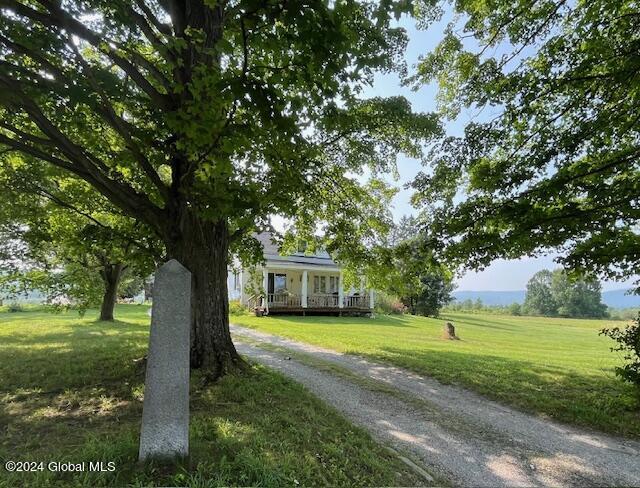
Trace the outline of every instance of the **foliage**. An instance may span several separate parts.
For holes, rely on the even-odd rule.
[[[12,302],[7,305],[6,310],[7,312],[12,313],[21,312],[24,310],[23,309],[22,305],[16,302]]]
[[[616,346],[611,348],[611,351],[625,353],[623,357],[626,363],[621,367],[615,367],[615,373],[624,380],[633,384],[640,389],[640,313],[633,322],[624,329],[618,327],[610,328],[604,328],[599,333],[609,337],[618,343]]]
[[[557,269],[552,272],[548,270],[541,270],[532,277],[527,284],[527,291],[523,308],[529,314],[547,316],[583,317],[600,318],[607,316],[607,306],[601,302],[601,284],[593,276],[587,276],[580,278],[571,277],[563,269]]]
[[[522,312],[522,308],[520,304],[516,303],[507,306],[493,305],[485,305],[480,298],[473,300],[468,298],[459,302],[455,300],[447,304],[442,308],[442,312],[446,313],[453,312],[478,313],[485,314],[512,315],[522,315],[522,313],[512,313],[515,311],[513,310]]]
[[[507,308],[509,309],[509,313],[514,316],[521,316],[522,314],[522,306],[518,303],[513,303]]]
[[[43,171],[51,182],[69,178],[85,182],[121,212],[141,224],[149,238],[160,238],[169,258],[175,258],[192,271],[195,314],[192,323],[191,365],[209,369],[213,379],[241,363],[228,332],[227,295],[224,279],[230,252],[238,254],[245,263],[261,259],[253,231],[267,229],[274,214],[291,220],[303,238],[322,228],[327,250],[345,266],[380,269],[372,244],[389,229],[389,200],[394,192],[380,175],[394,172],[398,153],[421,159],[425,142],[440,132],[436,115],[415,113],[404,97],[363,97],[363,89],[372,83],[375,72],[404,74],[403,53],[408,39],[404,30],[393,25],[393,18],[410,11],[411,5],[403,1],[300,2],[239,0],[234,2],[156,0],[69,2],[3,0],[0,21],[0,168],[22,163],[17,153],[35,158],[28,171]],[[364,184],[356,175],[369,174]]]
[[[246,271],[248,275],[248,279],[244,289],[244,291],[248,296],[250,298],[256,298],[263,295],[267,292],[264,288],[263,277],[262,273],[258,272],[257,266],[250,266]]]
[[[636,308],[625,308],[623,309],[609,308],[609,314],[612,319],[619,320],[624,320],[626,321],[635,319],[640,313],[640,309]]]
[[[418,294],[407,296],[402,301],[408,306],[411,313],[426,316],[438,316],[441,308],[452,300],[452,293],[454,286],[450,277],[443,272],[431,272],[420,275],[419,280],[420,286]]]
[[[376,313],[401,315],[407,311],[406,307],[397,297],[390,296],[385,293],[377,293],[375,301],[375,309]]]
[[[602,288],[600,282],[592,276],[588,276],[577,279],[573,278],[561,269],[558,269],[553,272],[553,276],[551,289],[554,299],[557,304],[557,311],[558,315],[568,317],[584,317],[601,318],[607,316],[607,306],[602,302],[601,291]]]
[[[125,299],[132,299],[140,294],[144,291],[145,283],[145,277],[139,276],[135,274],[129,273],[122,278],[119,287],[118,297]]]
[[[628,0],[513,2],[506,0],[463,0],[451,3],[456,12],[443,40],[421,61],[415,83],[438,81],[441,112],[453,118],[465,107],[480,115],[467,125],[463,137],[445,137],[433,148],[431,169],[417,177],[415,202],[425,207],[422,217],[429,236],[429,245],[437,254],[478,270],[497,258],[514,258],[553,249],[561,253],[560,263],[568,269],[597,273],[611,279],[632,277],[640,272],[640,237],[637,224],[640,214],[640,124],[640,62],[636,52],[640,41],[640,13],[636,2]],[[422,1],[418,10],[425,25],[441,17],[440,4]]]
[[[250,235],[254,228],[268,226],[270,215],[277,214],[294,219],[300,232],[312,232],[319,221],[332,245],[346,262],[354,243],[360,253],[367,249],[359,239],[385,227],[389,209],[378,200],[389,197],[388,188],[376,175],[393,170],[399,152],[420,158],[422,143],[440,130],[434,115],[413,113],[408,102],[400,97],[363,99],[359,95],[377,71],[405,71],[402,55],[407,39],[404,30],[392,26],[387,2],[358,2],[305,5],[302,15],[297,4],[243,2],[215,7],[197,0],[189,6],[171,2],[95,2],[88,4],[6,1],[0,26],[3,64],[1,69],[3,126],[0,130],[0,143],[6,147],[2,166],[17,165],[16,152],[30,155],[34,160],[27,170],[43,172],[53,179],[74,177],[85,181],[117,207],[160,234],[172,255],[180,215],[186,213],[211,222],[223,222],[235,252],[255,251]],[[364,187],[348,174],[369,168],[374,176]],[[396,16],[410,7],[394,2]]]
[[[407,315],[379,315],[375,318],[349,317],[243,317],[234,319],[235,323],[292,339],[394,365],[450,383],[460,385],[512,406],[564,422],[588,426],[613,433],[640,438],[640,400],[633,386],[619,381],[611,372],[621,361],[607,350],[607,340],[596,333],[603,326],[602,321],[562,318],[525,317],[491,314],[475,311],[471,313],[454,313],[443,311],[440,319]],[[442,328],[445,321],[452,321],[463,341],[442,341]]]
[[[243,315],[249,313],[248,309],[238,300],[234,300],[229,302],[229,313],[232,315]]]
[[[553,272],[546,270],[541,270],[533,275],[533,277],[528,281],[524,307],[528,314],[547,316],[553,316],[557,315],[558,309],[558,305],[552,291]]]
[[[105,275],[117,267],[119,271],[112,286],[118,286],[123,273],[128,270],[122,290],[129,286],[136,276],[149,274],[155,265],[153,260],[161,251],[158,241],[147,237],[135,222],[119,214],[106,200],[95,195],[86,184],[72,180],[64,181],[63,189],[40,175],[25,172],[23,167],[7,168],[0,169],[0,181],[7,189],[0,196],[0,227],[5,238],[0,244],[1,253],[12,258],[0,261],[0,289],[14,296],[34,290],[44,293],[48,302],[59,305],[72,303],[80,310],[101,304],[110,285]],[[34,164],[29,158],[22,158],[24,164]]]
[[[446,267],[434,260],[430,252],[424,249],[424,242],[418,235],[417,220],[410,216],[402,218],[398,224],[394,225],[386,243],[391,258],[392,268],[381,266],[381,271],[385,276],[377,283],[392,296],[397,296],[412,314],[430,315],[437,316],[441,308],[452,300],[451,293],[454,288],[451,273]]]

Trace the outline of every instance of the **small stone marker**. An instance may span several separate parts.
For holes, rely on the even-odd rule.
[[[444,327],[443,332],[443,337],[444,339],[455,340],[459,340],[459,336],[458,338],[455,333],[455,329],[454,325],[450,322],[447,322]]]
[[[189,431],[189,402],[191,291],[191,273],[176,260],[170,260],[156,271],[153,292],[152,316],[146,372],[142,422],[139,453],[139,459],[143,461],[152,459],[170,461],[188,457]]]

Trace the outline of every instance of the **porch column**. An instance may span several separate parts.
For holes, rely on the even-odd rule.
[[[302,287],[301,291],[302,295],[301,300],[301,305],[304,309],[308,307],[308,274],[307,270],[303,270],[302,279]]]
[[[266,267],[264,267],[263,270],[263,279],[264,297],[264,301],[263,306],[268,314],[269,309],[268,298],[268,271]]]
[[[375,293],[373,289],[370,289],[370,309],[374,309],[374,299]]]
[[[338,307],[340,308],[344,308],[344,297],[343,278],[343,274],[341,270],[339,278],[338,295]]]

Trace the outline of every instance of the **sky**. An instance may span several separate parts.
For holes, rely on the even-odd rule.
[[[543,269],[553,269],[559,266],[553,261],[555,255],[549,255],[532,258],[527,257],[517,260],[497,260],[481,272],[468,272],[455,280],[459,290],[489,291],[522,290],[526,288],[526,284],[533,274]],[[402,95],[412,103],[413,111],[432,112],[436,110],[436,86],[427,84],[416,91],[402,85],[396,74],[376,76],[373,86],[365,91],[364,96],[393,96]],[[439,42],[446,19],[425,31],[416,29],[414,23],[408,19],[402,19],[399,24],[407,30],[409,37],[409,43],[407,47],[406,56],[410,71],[414,69],[420,56],[430,51]],[[399,181],[393,182],[400,187],[411,181],[422,168],[419,161],[400,156],[398,160]],[[416,214],[416,210],[410,204],[411,190],[402,189],[396,196],[392,210],[396,221],[403,215]],[[449,135],[460,135],[465,125],[472,119],[478,117],[477,113],[463,111],[456,120],[445,122],[445,129]],[[624,282],[603,282],[603,290],[611,290],[629,288],[635,279]]]

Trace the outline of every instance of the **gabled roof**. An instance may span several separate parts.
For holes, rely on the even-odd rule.
[[[326,251],[318,251],[314,254],[306,254],[301,252],[290,255],[280,255],[278,244],[273,241],[272,234],[267,232],[263,232],[255,236],[261,243],[263,247],[265,260],[269,262],[275,262],[305,264],[328,267],[334,268],[338,266]]]

